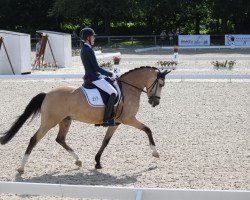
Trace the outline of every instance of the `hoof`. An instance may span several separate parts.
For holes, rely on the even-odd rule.
[[[23,174],[24,173],[24,169],[22,168],[18,168],[17,171],[19,174]]]
[[[78,159],[75,163],[78,167],[82,167],[82,162],[79,160]]]
[[[102,168],[101,164],[96,164],[95,167],[97,169],[102,169]]]
[[[159,158],[160,157],[158,152],[153,152],[152,155],[157,158]]]

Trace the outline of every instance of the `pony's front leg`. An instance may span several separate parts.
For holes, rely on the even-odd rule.
[[[152,135],[152,132],[149,127],[148,127],[139,121],[134,117],[134,118],[123,119],[123,121],[122,122],[127,125],[129,125],[136,128],[141,130],[145,132],[147,134],[149,141],[150,147],[152,151],[152,155],[157,158],[159,158],[159,154],[156,149],[155,143]]]
[[[103,140],[102,145],[99,150],[95,157],[96,164],[95,167],[97,169],[101,169],[102,167],[100,161],[101,156],[104,150],[108,144],[111,138],[118,127],[119,126],[111,126],[109,127],[108,127],[107,131]]]

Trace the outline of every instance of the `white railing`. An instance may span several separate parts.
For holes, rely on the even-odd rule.
[[[180,50],[181,49],[250,49],[250,46],[224,46],[220,45],[222,46],[178,46]],[[135,49],[135,52],[138,53],[150,51],[159,50],[163,49],[164,50],[173,50],[174,47],[172,46],[158,46],[154,47],[150,47]]]
[[[204,75],[198,74],[187,74],[181,75],[183,74],[179,74],[173,75],[175,74],[170,74],[166,76],[166,80],[183,81],[187,80],[191,81],[202,80],[221,80],[228,81],[230,82],[239,80],[242,81],[250,81],[250,74],[235,75],[225,74],[226,75],[220,74],[221,75],[211,74]],[[44,74],[36,75],[30,74],[28,75],[0,75],[0,80],[22,79],[82,79],[83,75],[84,74]]]
[[[123,187],[101,186],[70,185],[62,184],[31,183],[19,182],[8,182],[0,181],[0,193],[10,193],[22,195],[28,195],[55,196],[77,198],[104,199],[134,200],[200,200],[250,200],[250,191],[242,190],[203,190],[181,189],[150,188],[143,188]]]

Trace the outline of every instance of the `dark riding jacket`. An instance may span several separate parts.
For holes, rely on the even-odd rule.
[[[98,65],[97,60],[95,54],[90,45],[89,45],[85,43],[82,45],[81,52],[81,59],[85,69],[85,74],[84,78],[90,81],[94,81],[100,79],[100,74],[107,76],[113,76],[112,72],[105,70]]]

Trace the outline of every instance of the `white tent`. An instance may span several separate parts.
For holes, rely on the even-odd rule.
[[[50,63],[53,64],[55,58],[56,63],[58,67],[71,67],[72,65],[72,52],[71,39],[71,35],[69,34],[58,32],[48,31],[44,30],[40,30],[36,32],[43,34],[41,35],[47,35],[48,37],[48,42],[47,42],[45,51],[44,56],[44,60],[46,63]],[[51,46],[51,50],[50,48]]]
[[[2,37],[3,41],[2,48],[1,46],[0,53],[0,74],[14,74],[23,74],[30,73],[31,71],[31,50],[30,35],[21,33],[2,30],[0,30],[0,38]]]

